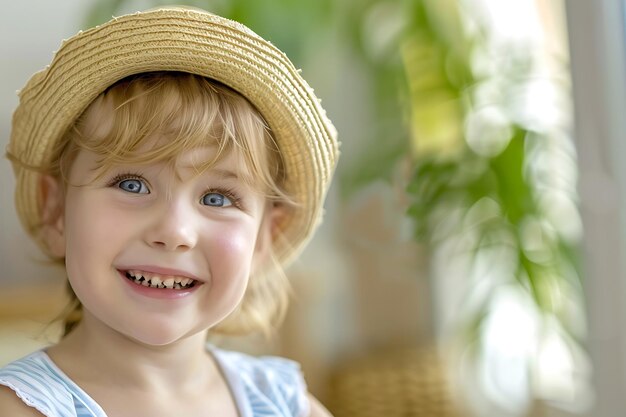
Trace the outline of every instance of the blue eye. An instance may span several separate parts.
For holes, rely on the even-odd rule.
[[[127,192],[139,194],[148,194],[149,190],[143,181],[138,179],[126,179],[119,182],[118,185],[119,188]]]
[[[213,192],[212,193],[208,193],[203,196],[201,201],[204,205],[216,207],[227,207],[233,205],[230,199],[222,194]]]

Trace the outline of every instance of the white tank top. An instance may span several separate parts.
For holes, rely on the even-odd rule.
[[[264,357],[256,358],[240,353],[209,347],[222,371],[232,393],[241,417],[267,417],[271,416],[290,417],[306,417],[310,414],[306,387],[298,364],[286,359],[275,357]],[[55,365],[43,349],[35,352],[0,369],[0,384],[11,388],[24,403],[36,409],[46,417],[107,417],[102,408]]]

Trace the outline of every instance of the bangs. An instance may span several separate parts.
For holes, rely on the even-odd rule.
[[[68,134],[70,147],[87,150],[100,156],[98,177],[116,165],[126,164],[143,165],[158,163],[175,164],[176,158],[184,152],[198,147],[217,146],[215,157],[210,160],[198,162],[196,169],[199,174],[208,169],[226,155],[234,152],[242,161],[240,172],[242,180],[252,186],[258,188],[270,197],[291,201],[282,189],[285,175],[280,153],[268,126],[257,110],[242,96],[231,89],[215,81],[191,74],[175,72],[153,72],[128,77],[111,86],[94,101],[81,116]],[[63,152],[70,155],[76,152]]]

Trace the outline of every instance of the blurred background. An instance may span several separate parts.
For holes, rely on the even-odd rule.
[[[400,416],[444,417],[571,416],[615,417],[626,407],[626,299],[624,253],[626,171],[621,161],[626,155],[626,84],[624,8],[623,0],[270,0],[195,0],[176,3],[194,5],[242,22],[286,52],[314,89],[340,132],[342,158],[327,205],[325,223],[300,260],[288,270],[295,296],[285,324],[271,341],[258,336],[215,341],[256,354],[280,354],[301,362],[311,390],[337,417]],[[0,365],[54,341],[60,328],[51,322],[64,308],[63,272],[51,268],[21,230],[11,201],[14,183],[8,161],[0,161]],[[118,15],[167,3],[154,0],[26,0],[6,3],[0,15],[0,139],[6,147],[17,90],[52,58],[62,39]]]

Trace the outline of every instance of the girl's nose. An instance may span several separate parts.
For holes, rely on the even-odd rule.
[[[159,213],[155,215],[153,220],[148,227],[146,234],[146,242],[152,247],[168,251],[186,251],[196,246],[198,238],[197,228],[193,221],[195,217],[191,210],[182,205],[170,202]]]

